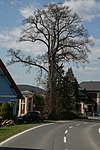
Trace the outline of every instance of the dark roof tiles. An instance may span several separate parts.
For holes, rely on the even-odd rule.
[[[85,81],[87,82],[82,82],[78,85],[80,85],[80,90],[84,90],[84,89],[88,91],[100,91],[100,81]]]

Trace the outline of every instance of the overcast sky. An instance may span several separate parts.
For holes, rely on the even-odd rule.
[[[74,64],[70,64],[66,65],[66,71],[68,67],[72,67],[75,75],[79,83],[85,81],[100,81],[100,59],[97,58],[100,57],[100,0],[70,0],[66,1],[62,0],[0,0],[0,57],[6,65],[7,59],[8,59],[7,54],[7,50],[11,48],[18,49],[22,49],[26,54],[29,53],[34,56],[37,54],[42,54],[43,52],[43,47],[44,46],[35,44],[34,47],[32,44],[30,45],[26,43],[17,43],[16,40],[18,40],[20,36],[20,32],[22,27],[22,20],[26,17],[30,16],[35,8],[42,8],[44,4],[48,4],[52,2],[62,2],[65,4],[70,6],[73,10],[74,11],[79,14],[80,17],[82,17],[84,26],[88,31],[90,36],[94,41],[95,45],[92,49],[91,47],[91,52],[89,55],[89,64],[85,64],[85,65],[84,69],[83,67],[79,65],[78,67]],[[35,68],[33,68],[30,73],[26,73],[26,69],[20,64],[19,64],[11,66],[7,66],[7,68],[11,75],[14,79],[17,84],[25,84],[36,85],[36,81],[35,80],[37,75],[36,71],[38,70]]]

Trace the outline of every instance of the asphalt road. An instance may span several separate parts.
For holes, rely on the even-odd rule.
[[[96,121],[68,121],[66,122],[58,122],[51,124],[39,127],[40,128],[36,128],[22,134],[5,142],[0,144],[0,150],[100,150],[100,122]]]

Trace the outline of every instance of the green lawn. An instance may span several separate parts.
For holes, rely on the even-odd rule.
[[[23,125],[18,125],[8,126],[0,127],[0,142],[1,142],[6,139],[12,136],[13,135],[14,135],[25,130],[38,125],[40,124],[21,124]]]

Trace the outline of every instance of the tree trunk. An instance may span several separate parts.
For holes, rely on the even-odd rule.
[[[56,92],[55,88],[56,86],[55,81],[56,83],[55,74],[55,65],[53,61],[51,61],[49,67],[49,92],[50,90],[49,96],[51,109],[50,107],[50,115],[49,115],[51,119],[56,119],[56,97],[54,96],[56,96],[55,92]]]

